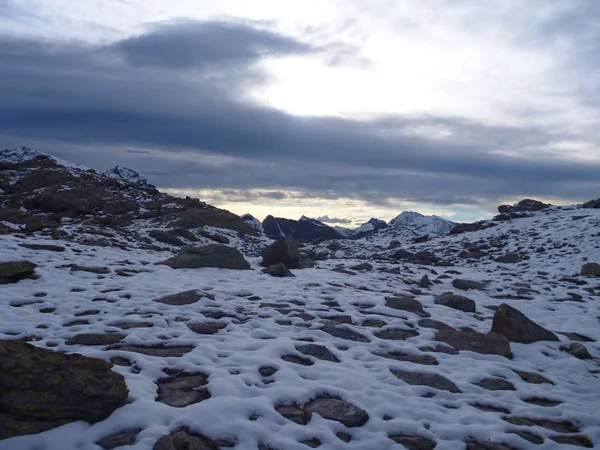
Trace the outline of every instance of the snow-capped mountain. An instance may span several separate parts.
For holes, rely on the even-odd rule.
[[[337,226],[333,228],[343,236],[347,238],[356,238],[361,237],[367,234],[377,230],[385,228],[388,226],[387,222],[381,219],[372,218],[355,229]]]
[[[265,234],[272,238],[277,238],[290,235],[299,240],[310,242],[316,239],[339,239],[344,237],[333,228],[319,221],[303,216],[298,220],[287,219],[283,218],[276,218],[270,215],[265,218],[262,224]]]
[[[250,214],[245,214],[241,216],[241,219],[245,221],[250,226],[258,231],[263,232],[263,226],[261,222],[262,221],[260,221]]]
[[[118,165],[113,168],[103,172],[102,175],[122,181],[127,182],[138,184],[142,186],[149,186],[150,184],[147,179],[143,177],[137,172],[131,169]]]
[[[11,164],[20,164],[24,162],[39,159],[48,159],[53,161],[57,164],[66,168],[84,170],[88,170],[88,168],[80,164],[65,160],[46,153],[31,149],[23,146],[19,149],[10,149],[0,150],[0,162]]]
[[[442,236],[448,234],[452,228],[456,225],[456,223],[434,215],[426,216],[414,211],[405,211],[389,222],[389,226],[410,228],[421,234],[426,234],[432,236]]]

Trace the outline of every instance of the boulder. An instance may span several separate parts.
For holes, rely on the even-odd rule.
[[[504,214],[515,212],[529,212],[540,211],[548,208],[552,205],[546,204],[537,200],[529,199],[524,199],[519,202],[511,206],[509,205],[502,205],[498,206],[499,213]]]
[[[282,263],[278,263],[267,267],[262,270],[262,273],[268,274],[274,277],[294,277],[293,273],[288,269],[286,265]]]
[[[369,420],[369,416],[366,411],[338,398],[317,398],[306,405],[305,412],[311,416],[316,413],[325,419],[339,422],[348,427],[359,427],[363,425]]]
[[[450,380],[436,373],[404,371],[393,369],[390,371],[398,378],[408,384],[419,386],[426,386],[441,390],[448,391],[452,393],[461,393],[461,390]]]
[[[153,450],[214,450],[226,447],[233,447],[234,443],[229,441],[213,440],[202,435],[193,432],[186,428],[181,428],[171,433],[160,438],[153,447]]]
[[[568,345],[562,346],[560,348],[561,351],[564,351],[579,359],[591,359],[592,357],[587,349],[581,342],[575,342]]]
[[[402,296],[403,297],[390,296],[385,298],[386,302],[386,306],[393,309],[402,310],[412,312],[420,316],[429,318],[430,314],[424,311],[422,304],[417,300],[410,297]]]
[[[350,267],[351,270],[360,271],[372,271],[373,269],[373,265],[367,262],[364,262]]]
[[[285,264],[288,268],[294,268],[298,267],[301,256],[295,239],[291,236],[287,236],[278,240],[274,243],[265,249],[262,255],[263,259],[261,265],[267,267],[276,264],[281,263]]]
[[[494,314],[492,327],[491,331],[507,337],[510,341],[524,343],[531,343],[539,341],[559,341],[558,337],[553,333],[537,324],[528,318],[522,313],[516,309],[506,304],[502,304],[497,309]]]
[[[34,270],[37,266],[37,265],[28,261],[16,261],[12,262],[8,262],[0,263],[0,284],[15,283],[23,279],[32,278],[35,274]]]
[[[211,300],[215,299],[214,295],[204,292],[200,290],[189,290],[174,294],[173,294],[155,299],[152,301],[173,306],[180,306],[189,305],[197,302],[202,298],[207,298]]]
[[[583,208],[596,209],[600,209],[600,198],[592,200],[591,200],[582,204],[581,207]]]
[[[26,343],[17,341],[0,341],[0,391],[2,395],[0,399],[0,440],[21,435],[39,433],[72,422],[80,420],[91,423],[102,421],[127,402],[128,390],[124,378],[111,370],[111,365],[105,361],[74,354],[67,355],[36,347]]]
[[[455,288],[463,290],[484,290],[486,286],[485,283],[472,280],[462,279],[454,279],[452,284]]]
[[[510,264],[517,263],[524,260],[524,258],[520,255],[516,253],[508,253],[506,254],[496,258],[495,261],[501,263],[506,264]]]
[[[149,230],[148,235],[157,241],[171,245],[178,246],[182,246],[186,244],[177,236],[173,233],[168,231],[158,230]]]
[[[582,266],[580,273],[581,276],[590,277],[600,277],[600,264],[596,263],[587,263]]]
[[[211,267],[229,269],[245,270],[250,269],[250,265],[239,250],[220,244],[211,244],[199,247],[185,247],[181,249],[177,255],[164,261],[155,264],[166,265],[175,269],[187,269]]]
[[[446,292],[436,297],[433,303],[445,306],[465,312],[476,312],[476,305],[475,301],[464,296],[456,295],[451,292]]]
[[[441,327],[436,335],[436,340],[447,344],[459,351],[470,351],[482,354],[493,354],[503,356],[510,359],[512,355],[510,344],[508,340],[503,336],[495,333],[484,334],[472,331],[467,331],[457,330],[450,327]]]

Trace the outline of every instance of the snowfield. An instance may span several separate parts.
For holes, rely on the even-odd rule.
[[[79,421],[43,433],[0,440],[0,450],[101,449],[95,442],[121,431],[139,430],[133,444],[119,448],[150,450],[161,437],[182,426],[209,438],[227,441],[237,449],[303,450],[320,442],[322,449],[382,450],[406,448],[391,437],[422,437],[421,448],[431,441],[437,450],[465,450],[469,441],[490,441],[515,449],[576,449],[575,442],[600,449],[600,278],[577,277],[585,262],[600,262],[600,209],[554,208],[486,230],[436,238],[420,244],[403,243],[402,249],[432,251],[453,265],[423,265],[383,258],[390,240],[384,233],[356,241],[341,241],[346,259],[320,260],[315,268],[292,270],[296,278],[277,278],[261,273],[260,258],[248,257],[252,270],[179,269],[153,264],[170,257],[171,252],[82,245],[72,242],[17,235],[0,236],[0,261],[28,260],[36,264],[39,278],[1,286],[0,340],[23,340],[61,352],[72,352],[109,361],[121,358],[113,370],[125,376],[131,402],[94,426]],[[454,328],[490,333],[494,309],[505,302],[557,335],[561,342],[510,343],[512,357],[455,350],[435,339],[437,331],[426,318]],[[336,397],[368,413],[368,420],[360,426],[348,426],[313,413],[306,424],[296,423],[278,412],[281,406],[304,406],[321,397]],[[168,375],[205,374],[207,382],[191,389],[207,391],[210,397],[180,408],[157,400],[158,386]],[[457,258],[458,251],[500,238],[499,254],[514,252],[526,254],[528,259],[505,265],[489,257]],[[119,334],[123,337],[117,345],[78,345],[67,342],[80,333]],[[437,296],[449,291],[475,300],[476,312],[466,312],[435,303]],[[195,303],[177,306],[152,300],[189,290],[200,290],[208,294]],[[422,304],[424,312],[393,309],[385,299],[391,296],[411,296]],[[561,346],[582,338],[593,359],[582,360],[560,350]],[[321,359],[297,350],[309,342],[323,346],[334,356]],[[455,278],[485,282],[484,290],[459,291],[451,284]],[[442,389],[424,385],[425,374],[438,374],[454,385]],[[181,349],[177,356],[153,356],[137,352],[146,347]],[[26,249],[21,243],[39,243],[66,246],[65,252]],[[488,378],[505,380],[503,390],[490,390],[476,384]],[[539,384],[527,382],[515,370],[541,375],[551,381]],[[70,270],[70,264],[108,269],[106,274]],[[199,334],[192,329],[195,324],[211,324],[213,334]],[[412,373],[417,380],[411,385],[393,373]],[[374,270],[350,269],[368,258]],[[418,284],[426,274],[432,285]]]

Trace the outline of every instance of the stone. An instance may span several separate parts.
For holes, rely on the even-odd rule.
[[[425,289],[431,287],[433,284],[430,280],[427,274],[426,274],[420,279],[419,283],[418,283],[421,288]]]
[[[105,361],[74,354],[66,355],[18,341],[0,341],[0,392],[2,392],[2,407],[0,413],[0,440],[22,435],[39,433],[68,423],[81,420],[90,423],[94,423],[104,420],[117,409],[125,405],[128,397],[128,390],[123,377],[110,369],[111,365]]]
[[[527,441],[537,445],[544,443],[544,438],[538,435],[531,432],[516,429],[514,430],[507,430],[508,433],[515,434]]]
[[[502,378],[486,378],[474,384],[484,389],[492,391],[507,390],[516,390],[514,385],[508,381]]]
[[[452,285],[456,288],[462,290],[484,290],[486,286],[485,283],[472,280],[460,279],[453,279]]]
[[[295,355],[283,355],[285,356],[281,356],[282,360],[295,364],[301,365],[306,367],[314,365],[313,361],[307,358],[302,357]]]
[[[531,199],[524,199],[513,205],[502,205],[498,206],[498,211],[502,214],[506,214],[516,212],[531,212],[540,211],[548,208],[552,205],[541,202],[537,200]]]
[[[164,243],[171,245],[178,246],[183,246],[186,244],[182,240],[173,233],[168,231],[158,230],[150,230],[148,233],[149,236],[158,241]]]
[[[263,251],[261,265],[266,267],[280,263],[284,264],[289,268],[294,268],[298,267],[301,256],[295,239],[291,236],[287,236],[278,240]]]
[[[596,263],[587,263],[582,266],[582,267],[580,271],[580,275],[586,277],[600,277],[600,264]]]
[[[466,450],[518,450],[513,447],[506,445],[498,443],[494,443],[489,441],[475,440],[466,442]]]
[[[579,359],[592,359],[592,358],[586,347],[582,343],[578,342],[575,342],[568,345],[562,346],[560,348],[561,351],[564,351]]]
[[[202,323],[188,324],[187,326],[193,331],[198,334],[207,335],[215,334],[219,331],[227,327],[226,323],[215,322],[213,323]]]
[[[139,429],[134,429],[122,431],[108,436],[94,443],[99,446],[104,450],[112,450],[119,447],[135,444],[137,435],[144,429],[138,428]]]
[[[310,415],[302,409],[297,406],[292,405],[288,406],[284,405],[276,408],[276,411],[281,415],[287,419],[298,424],[302,425],[306,425],[310,419]]]
[[[304,407],[307,414],[311,415],[315,413],[319,415],[325,419],[339,422],[349,428],[362,426],[369,420],[369,416],[366,411],[352,404],[338,398],[318,398],[310,402]]]
[[[528,383],[533,384],[555,384],[551,380],[538,373],[529,372],[515,369],[512,369],[522,380]]]
[[[422,317],[428,317],[431,315],[424,311],[422,304],[417,300],[410,297],[404,296],[400,297],[394,296],[385,297],[386,302],[386,306],[393,309],[402,310],[412,312]]]
[[[506,254],[496,258],[495,261],[501,263],[506,264],[510,264],[517,263],[523,261],[524,258],[519,255],[520,254],[514,253],[508,253]]]
[[[438,365],[438,362],[436,358],[430,355],[420,354],[416,355],[410,354],[395,351],[385,353],[381,352],[374,355],[394,360],[415,363],[425,365]]]
[[[446,292],[436,297],[433,303],[445,306],[465,312],[476,312],[476,305],[475,301],[464,296],[456,295],[451,292]]]
[[[518,416],[502,417],[502,419],[507,422],[517,426],[522,426],[529,427],[538,426],[552,430],[561,433],[577,433],[580,431],[578,426],[572,422],[566,421],[559,422],[548,419],[537,419]]]
[[[57,245],[38,244],[28,243],[23,243],[18,246],[34,250],[41,250],[57,252],[63,252],[65,251],[65,247]]]
[[[373,265],[367,262],[365,262],[349,267],[350,270],[359,271],[372,271],[373,269]]]
[[[118,344],[118,345],[111,347],[110,350],[117,350],[138,353],[150,356],[161,357],[179,357],[191,351],[195,347],[189,346],[166,346],[162,345],[146,346],[139,346]]]
[[[581,205],[582,208],[596,209],[600,209],[600,198],[596,199],[594,199],[586,202]]]
[[[230,441],[222,440],[214,440],[193,432],[187,428],[183,427],[167,435],[161,437],[156,443],[153,448],[153,450],[217,450],[223,447],[234,447],[235,443]]]
[[[199,247],[183,247],[176,256],[155,264],[166,265],[174,269],[190,269],[212,267],[226,269],[246,270],[250,269],[250,265],[245,259],[241,252],[234,248],[219,244],[211,244]]]
[[[482,354],[490,354],[503,356],[507,358],[512,358],[512,354],[509,341],[504,336],[493,333],[486,334],[470,331],[466,331],[456,330],[449,327],[440,329],[436,335],[436,340],[447,344],[459,351],[470,351]]]
[[[326,347],[322,345],[316,344],[306,344],[296,345],[296,350],[306,355],[314,357],[321,360],[339,363],[339,359]]]
[[[274,277],[295,277],[295,275],[290,271],[286,265],[282,263],[278,263],[267,267],[262,270],[262,273],[268,274]]]
[[[226,236],[216,233],[212,233],[206,230],[202,229],[198,231],[200,235],[206,238],[214,241],[221,244],[228,244],[230,243],[230,239]]]
[[[583,435],[565,435],[561,436],[550,436],[549,438],[557,443],[562,444],[574,446],[578,446],[586,448],[595,448],[593,443],[587,436]]]
[[[71,272],[76,272],[80,271],[98,274],[102,275],[107,274],[111,272],[111,270],[105,267],[84,266],[73,264],[70,268]]]
[[[208,390],[200,387],[208,385],[208,376],[202,373],[178,373],[168,378],[157,380],[158,389],[157,401],[164,403],[170,406],[180,408],[209,399],[211,396]]]
[[[524,402],[535,405],[545,407],[551,407],[556,406],[564,402],[559,401],[556,401],[545,398],[535,397],[529,397],[531,398],[527,398],[523,399]]]
[[[537,324],[528,318],[518,310],[506,304],[501,304],[495,312],[491,331],[505,336],[511,341],[523,343],[531,343],[539,341],[559,341],[558,337],[553,333]]]
[[[448,391],[452,393],[461,393],[462,391],[450,380],[436,373],[414,372],[404,371],[393,369],[390,371],[398,378],[406,383],[411,385],[426,386],[441,390]]]
[[[190,290],[174,294],[173,294],[155,299],[152,301],[173,306],[180,306],[189,305],[195,303],[203,298],[207,298],[211,300],[215,300],[214,296],[200,290]]]
[[[401,329],[388,329],[386,330],[382,330],[376,333],[375,336],[380,339],[397,340],[405,340],[420,335],[417,331],[413,330]]]
[[[35,275],[35,269],[37,265],[28,261],[16,261],[12,262],[6,262],[0,263],[0,285],[3,284],[16,283],[22,280],[34,277]]]
[[[435,441],[419,436],[395,435],[390,435],[389,438],[395,442],[402,445],[409,450],[432,450],[438,445]]]
[[[84,333],[82,334],[78,334],[72,337],[65,342],[66,345],[81,345],[88,346],[109,345],[113,345],[119,343],[125,336],[121,334],[117,333]]]
[[[270,366],[265,366],[258,369],[258,370],[261,376],[265,377],[269,377],[275,374],[278,370],[277,368]]]

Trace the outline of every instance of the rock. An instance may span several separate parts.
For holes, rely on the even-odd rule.
[[[449,235],[454,235],[461,234],[467,232],[472,232],[482,230],[496,225],[494,224],[483,221],[472,223],[458,223],[450,230]]]
[[[174,269],[190,269],[210,267],[228,269],[245,270],[250,269],[250,265],[239,250],[220,244],[211,244],[199,247],[183,247],[176,256],[156,264],[166,265]]]
[[[390,371],[398,378],[406,383],[411,385],[426,386],[441,390],[445,390],[454,393],[461,393],[462,391],[450,380],[436,373],[414,372],[404,371],[393,369]]]
[[[514,253],[508,253],[506,254],[496,258],[495,261],[501,263],[506,264],[519,263],[517,262],[523,261],[524,258],[519,255],[520,254]]]
[[[206,238],[214,241],[221,244],[228,244],[230,243],[230,239],[226,236],[216,233],[212,233],[206,230],[202,229],[197,232],[202,236]]]
[[[540,374],[536,373],[519,370],[516,369],[512,369],[522,380],[528,383],[533,384],[554,384],[552,381]]]
[[[586,202],[581,205],[582,208],[595,209],[600,209],[600,198],[598,199],[591,200],[587,202]]]
[[[306,405],[305,410],[307,414],[311,415],[315,413],[319,415],[325,419],[339,422],[349,428],[355,427],[359,427],[365,424],[369,419],[367,412],[353,405],[338,398],[317,398]]]
[[[262,273],[268,274],[274,277],[295,277],[295,275],[288,269],[286,265],[282,263],[280,263],[269,266],[262,270]]]
[[[560,347],[560,350],[568,353],[574,356],[579,359],[593,359],[585,346],[579,342],[575,342],[568,345]]]
[[[486,286],[485,283],[480,282],[472,280],[460,279],[454,279],[452,284],[455,288],[463,290],[484,290]]]
[[[498,206],[499,213],[504,214],[516,212],[529,212],[540,211],[548,208],[552,205],[546,204],[540,201],[531,199],[524,199],[512,206],[508,205],[502,205]]]
[[[365,262],[349,267],[349,269],[356,271],[372,271],[373,269],[373,265],[367,262]]]
[[[265,249],[262,255],[263,259],[261,265],[267,267],[276,264],[283,263],[289,268],[294,268],[298,267],[301,256],[296,242],[292,236],[287,236],[287,237],[280,239]]]
[[[0,392],[2,392],[2,407],[0,411],[0,440],[20,435],[33,434],[48,430],[64,424],[80,420],[91,423],[102,421],[127,402],[128,391],[124,378],[111,370],[111,365],[105,361],[74,354],[67,355],[36,347],[23,342],[13,341],[0,341]]]
[[[154,446],[152,450],[217,450],[223,447],[233,447],[236,443],[229,441],[213,440],[202,435],[194,433],[187,428],[181,428],[169,434],[164,436],[159,439]]]
[[[590,277],[600,277],[600,264],[596,263],[587,263],[582,266],[580,273],[581,276]]]
[[[331,362],[340,363],[339,359],[326,347],[322,345],[316,344],[303,344],[301,345],[297,345],[296,348],[299,352],[309,356],[312,356],[318,359]]]
[[[103,207],[103,213],[109,215],[119,215],[138,210],[137,209],[137,205],[132,201],[124,201],[118,200],[120,201],[111,201],[106,203]]]
[[[493,333],[485,334],[469,331],[456,330],[450,327],[446,328],[441,328],[436,335],[436,340],[447,344],[460,351],[470,351],[483,354],[493,354],[503,356],[507,358],[512,358],[512,354],[509,342],[504,336]]]
[[[174,294],[152,300],[155,302],[175,306],[180,306],[192,304],[198,301],[203,298],[207,298],[211,300],[215,300],[214,296],[200,290],[190,290]]]
[[[138,353],[150,356],[159,357],[180,357],[194,349],[194,346],[166,346],[162,345],[146,346],[126,345],[118,344],[110,348],[110,350],[117,350]]]
[[[57,252],[63,252],[65,251],[65,247],[56,245],[36,244],[28,243],[19,244],[19,246],[22,247],[34,250],[41,250]]]
[[[376,337],[380,339],[397,340],[405,340],[420,335],[417,331],[413,330],[399,329],[389,329],[387,330],[382,330],[375,334]]]
[[[35,232],[44,230],[46,227],[45,223],[39,218],[35,217],[37,218],[32,218],[27,220],[25,224],[25,231],[31,233],[35,233]]]
[[[553,333],[532,321],[516,309],[506,304],[501,304],[495,312],[491,331],[505,336],[511,341],[523,343],[531,343],[539,341],[559,341],[558,337]]]
[[[403,361],[425,365],[438,365],[438,362],[436,358],[430,355],[421,354],[417,355],[398,352],[391,352],[387,353],[375,353],[375,355],[382,357],[399,361]]]
[[[111,435],[104,438],[96,442],[96,445],[100,446],[104,450],[112,450],[119,447],[136,444],[135,443],[137,435],[144,430],[140,428],[138,429],[134,429],[122,431]]]
[[[494,443],[489,441],[476,440],[472,440],[467,442],[466,450],[518,450],[513,447],[506,445],[498,443]]]
[[[180,408],[209,399],[211,396],[207,389],[201,387],[208,384],[208,376],[202,373],[176,373],[176,375],[163,379],[157,381],[158,387],[158,391],[157,400],[170,406]]]
[[[78,334],[72,337],[65,342],[66,345],[81,345],[88,346],[109,345],[113,345],[119,343],[125,336],[121,334],[117,333],[84,333],[82,334]]]
[[[587,436],[581,435],[565,435],[561,436],[550,436],[549,438],[554,441],[558,443],[573,446],[578,446],[586,448],[595,448],[593,443]],[[599,204],[598,208],[600,208],[600,200]]]
[[[516,390],[515,386],[512,383],[502,378],[493,377],[495,378],[486,378],[474,384],[488,390],[492,391],[507,390]]]
[[[98,274],[107,274],[111,272],[111,270],[105,267],[83,266],[72,264],[70,270],[72,272],[76,272],[80,271],[93,273]]]
[[[148,235],[157,241],[176,246],[184,246],[185,244],[181,239],[174,234],[168,231],[158,230],[149,230]]]
[[[389,438],[395,442],[402,445],[409,450],[432,450],[438,445],[435,441],[419,436],[394,435],[390,435]]]
[[[476,312],[476,306],[475,301],[464,296],[456,295],[451,292],[446,292],[436,297],[433,303],[445,306],[465,312]]]
[[[518,416],[512,416],[510,417],[502,417],[503,420],[517,426],[524,426],[528,427],[539,426],[561,433],[577,433],[580,431],[577,425],[572,422],[566,421],[559,422],[547,419],[530,418]]]
[[[37,265],[28,261],[15,261],[13,262],[6,262],[0,263],[0,285],[3,284],[16,283],[24,279],[35,277],[35,269]]]
[[[431,287],[433,283],[429,280],[429,278],[427,274],[426,274],[420,279],[419,284],[420,287],[425,289]]]
[[[392,296],[390,297],[385,297],[386,302],[386,306],[393,309],[409,311],[414,313],[422,317],[428,317],[431,315],[424,311],[422,304],[417,300],[410,297],[403,296],[401,297]]]
[[[484,251],[474,251],[472,252],[464,250],[457,255],[459,258],[466,259],[477,259],[482,258],[488,255],[488,253]]]
[[[187,326],[193,331],[198,334],[207,335],[215,334],[222,329],[227,327],[226,323],[215,322],[213,323],[202,323],[188,324]]]
[[[358,342],[370,342],[370,340],[365,336],[351,329],[344,326],[337,326],[328,324],[321,328],[320,330],[325,332],[335,337],[343,339],[350,340]]]
[[[261,376],[265,377],[269,377],[275,374],[278,370],[277,368],[270,366],[265,366],[258,369],[258,370]]]
[[[290,406],[282,406],[276,407],[276,411],[281,415],[287,419],[298,424],[302,425],[306,425],[310,419],[310,415],[302,409],[296,406],[292,405]]]

